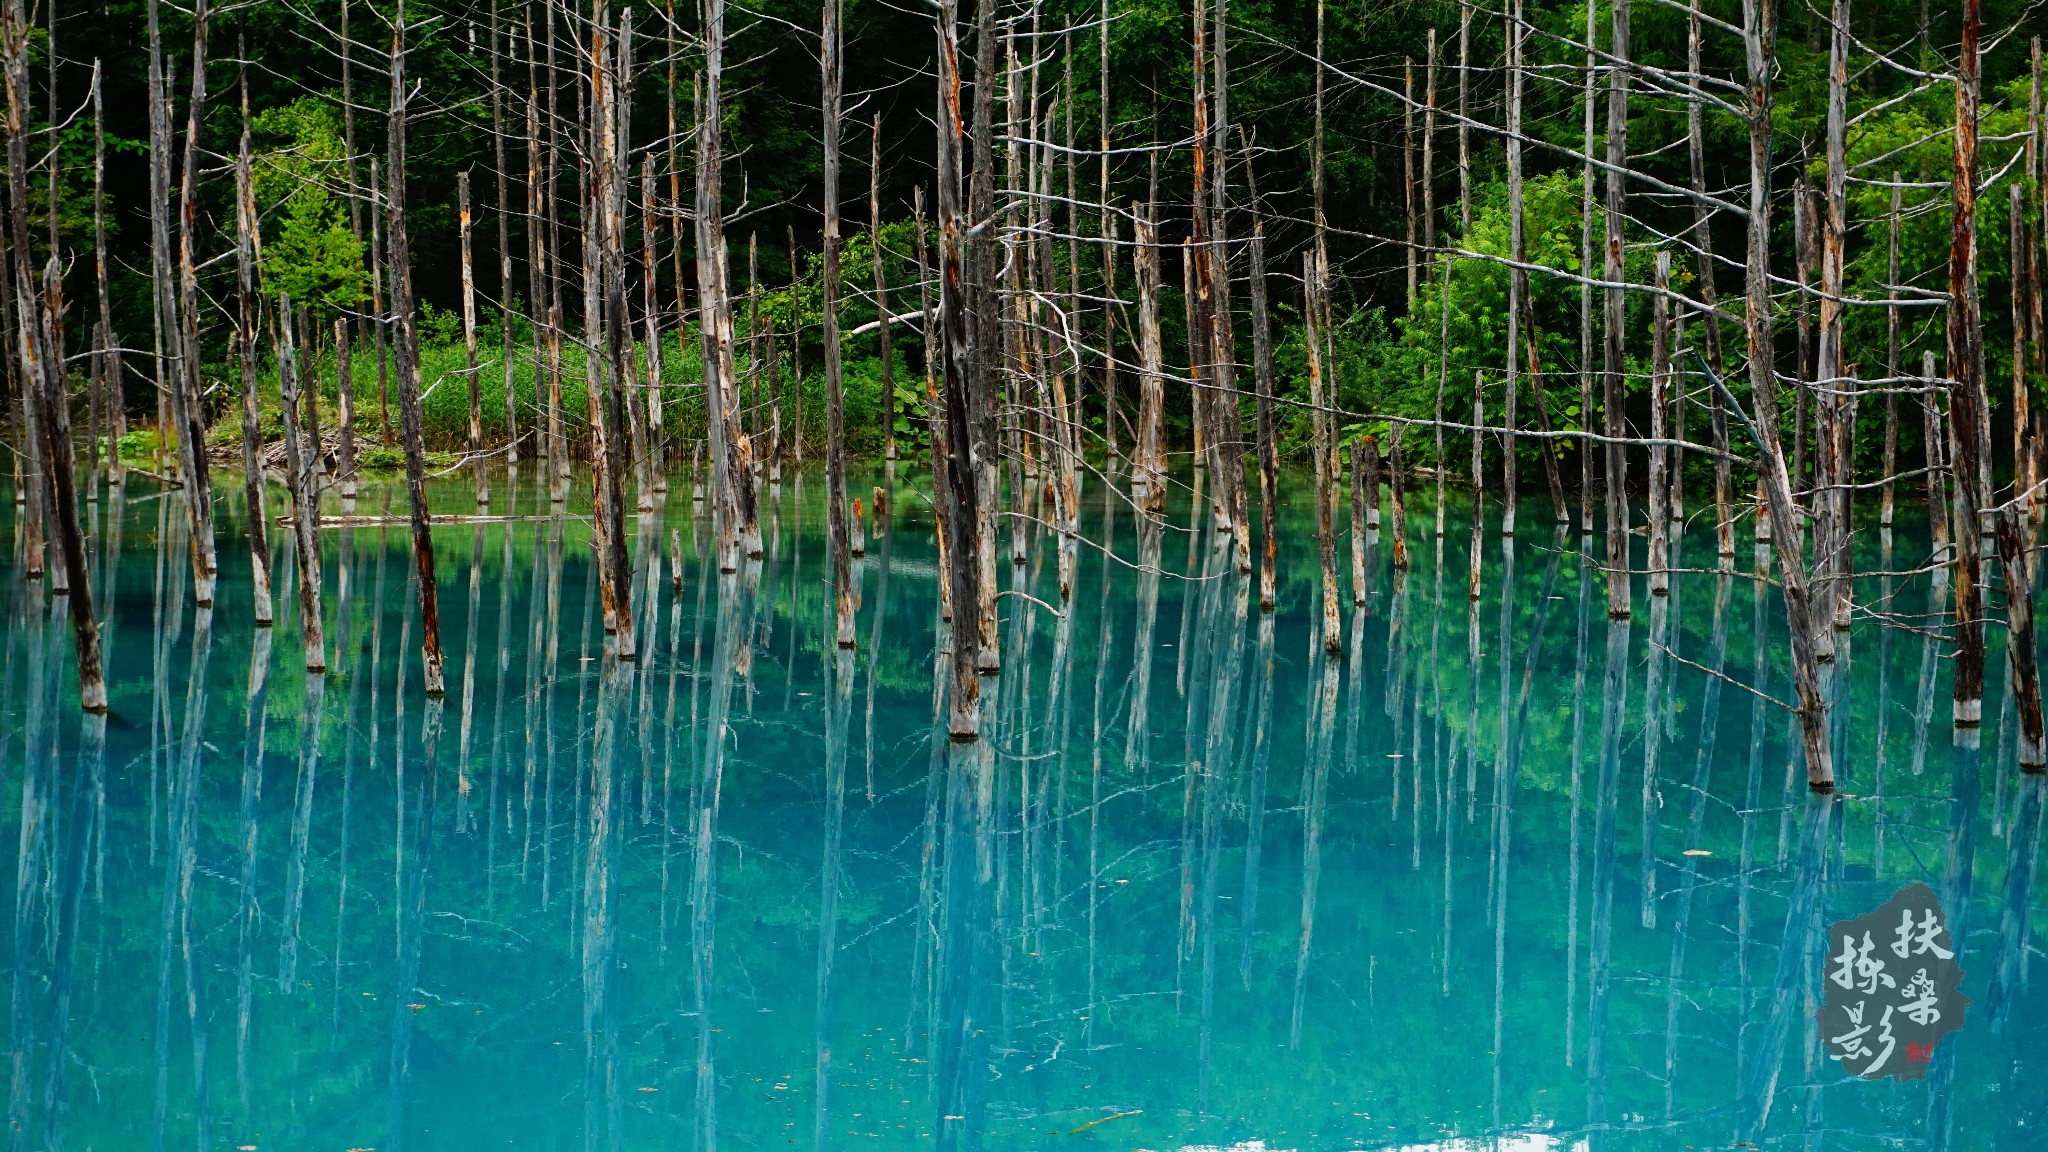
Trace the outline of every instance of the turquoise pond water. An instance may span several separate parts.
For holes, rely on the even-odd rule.
[[[1143,1148],[1410,1149],[2033,1148],[2048,1120],[2048,991],[2029,984],[2043,783],[2012,768],[2010,701],[1996,628],[1981,746],[1957,747],[1948,723],[1949,660],[1926,575],[1861,577],[1858,619],[1830,672],[1841,795],[1810,800],[1793,740],[1781,605],[1744,536],[1735,574],[1716,574],[1711,527],[1696,506],[1668,599],[1637,583],[1633,621],[1608,622],[1601,578],[1532,499],[1510,541],[1485,512],[1478,598],[1467,597],[1471,504],[1456,503],[1439,540],[1426,491],[1411,499],[1407,573],[1376,543],[1367,605],[1351,607],[1348,536],[1338,542],[1346,652],[1326,659],[1311,627],[1319,596],[1308,482],[1287,476],[1279,611],[1265,615],[1176,493],[1164,525],[1140,529],[1122,500],[1092,484],[1071,601],[1060,609],[1056,548],[1036,533],[1023,565],[1002,561],[1002,673],[984,681],[984,740],[951,746],[933,720],[943,680],[932,521],[909,471],[858,474],[853,492],[891,484],[895,514],[859,562],[859,649],[833,649],[822,476],[763,492],[764,561],[726,578],[705,564],[708,522],[679,485],[634,541],[638,664],[610,659],[597,610],[585,490],[554,518],[530,479],[495,478],[498,521],[436,528],[448,695],[422,697],[418,608],[403,522],[322,530],[329,673],[305,674],[291,547],[276,531],[278,627],[254,630],[239,483],[221,489],[221,596],[210,614],[193,608],[180,504],[143,477],[90,512],[112,700],[103,766],[85,756],[64,610],[9,559],[0,654],[0,833],[17,846],[9,990],[12,1146],[87,1149]],[[1858,1081],[1827,1057],[1815,1027],[1829,921],[1864,914],[1916,879],[1940,893],[1960,945],[1969,1015],[1915,1082]],[[1858,532],[1860,570],[1916,569],[1928,551],[1919,522]],[[366,483],[357,514],[403,510],[402,489]],[[454,476],[433,490],[438,510],[471,512],[470,481]],[[15,557],[16,513],[0,502],[0,529]]]

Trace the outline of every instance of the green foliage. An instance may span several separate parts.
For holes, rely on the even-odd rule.
[[[266,294],[287,293],[294,302],[331,309],[353,307],[369,297],[363,249],[351,231],[343,204],[330,189],[340,180],[345,153],[340,118],[331,102],[306,96],[288,104],[263,111],[251,119],[251,131],[262,149],[254,157],[253,183],[264,236],[261,266]]]

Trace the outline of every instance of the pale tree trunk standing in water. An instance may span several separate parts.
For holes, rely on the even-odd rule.
[[[468,401],[468,450],[472,458],[476,503],[479,508],[488,508],[490,501],[489,485],[484,463],[481,398],[478,355],[472,243],[472,216],[469,186],[469,170],[457,172],[457,202],[461,295],[461,316]]]
[[[1315,455],[1315,485],[1316,517],[1321,574],[1321,637],[1324,650],[1332,656],[1342,653],[1333,529],[1333,485],[1332,419],[1324,392],[1322,342],[1320,330],[1321,295],[1327,289],[1323,271],[1313,251],[1305,253],[1303,270],[1305,337],[1313,426],[1312,449]]]
[[[1610,65],[1607,113],[1605,211],[1603,414],[1606,438],[1606,533],[1607,603],[1609,618],[1618,619],[1630,616],[1631,590],[1628,500],[1626,474],[1624,393],[1626,300],[1625,226],[1630,33],[1631,0],[1613,0],[1610,29]]]
[[[1773,307],[1770,276],[1770,176],[1774,63],[1769,52],[1774,32],[1773,0],[1744,0],[1745,91],[1750,157],[1746,267],[1746,333],[1755,431],[1764,454],[1759,469],[1770,535],[1781,570],[1781,588],[1785,600],[1803,750],[1810,789],[1830,792],[1834,780],[1825,701],[1821,694],[1813,636],[1813,611],[1795,506],[1778,431],[1780,418],[1773,352]]]
[[[509,232],[509,171],[506,160],[503,102],[504,95],[500,72],[501,46],[508,39],[503,36],[499,0],[492,0],[490,12],[490,95],[498,237],[500,348],[508,467],[519,463],[519,438],[516,407],[515,370],[512,348],[513,316],[513,277]]]
[[[823,0],[821,54],[823,145],[823,204],[822,333],[827,406],[828,466],[827,491],[829,541],[833,578],[837,647],[851,649],[856,641],[847,515],[846,458],[839,317],[838,313],[841,282],[840,187],[840,0]]]
[[[725,248],[722,191],[722,82],[726,0],[706,0],[704,90],[698,126],[698,161],[696,191],[701,339],[704,351],[704,373],[721,571],[736,571],[742,553],[751,558],[761,554],[750,445],[739,424],[739,404]]]
[[[1132,496],[1145,511],[1157,514],[1163,510],[1165,465],[1162,429],[1164,386],[1164,373],[1157,300],[1160,284],[1159,253],[1155,227],[1144,206],[1134,203],[1134,262],[1138,296],[1137,323],[1140,349],[1140,404],[1131,482]]]
[[[179,368],[169,379],[175,403],[180,470],[191,522],[196,605],[211,607],[218,568],[209,466],[205,451],[204,381],[201,375],[199,324],[200,293],[197,256],[199,135],[205,112],[208,4],[199,0],[193,11],[194,36],[186,127],[179,192],[178,275],[174,306],[166,312],[176,320]]]
[[[1956,446],[1952,527],[1957,551],[1954,581],[1956,651],[1953,694],[1953,721],[1957,727],[1976,727],[1981,721],[1985,651],[1982,599],[1982,550],[1977,539],[1980,516],[1990,494],[1980,487],[1987,447],[1980,434],[1985,396],[1976,232],[1981,17],[1979,0],[1963,0],[1960,60],[1956,78],[1952,225],[1948,275],[1950,300],[1946,330],[1952,443]]]
[[[102,103],[102,68],[95,60],[92,94],[94,122],[94,158],[93,162],[95,273],[99,319],[96,346],[99,351],[96,368],[107,392],[110,421],[102,425],[109,435],[106,447],[109,484],[116,486],[124,485],[124,472],[119,446],[127,431],[123,358],[113,325],[105,221],[105,139]]]
[[[1687,127],[1690,186],[1694,194],[1694,240],[1698,289],[1704,314],[1701,325],[1704,356],[1710,371],[1718,378],[1725,376],[1721,339],[1721,323],[1717,310],[1716,268],[1711,230],[1713,211],[1705,202],[1707,192],[1702,99],[1696,94],[1687,100]],[[1729,566],[1735,553],[1730,495],[1731,478],[1726,404],[1718,389],[1714,389],[1711,400],[1713,446],[1717,453],[1715,464],[1715,504],[1717,548],[1723,567]],[[1701,0],[1692,0],[1688,10],[1688,70],[1697,78],[1702,74]]]
[[[951,679],[947,730],[954,741],[978,739],[980,718],[979,643],[983,599],[980,557],[984,532],[977,489],[981,479],[972,451],[975,439],[969,391],[976,358],[967,321],[968,289],[961,200],[963,128],[957,0],[939,0],[937,19],[938,84],[937,151],[937,216],[939,259],[939,327],[941,332],[945,422],[944,436],[933,438],[934,471],[944,476],[944,490],[937,493],[952,608]]]
[[[439,699],[444,693],[444,661],[440,639],[434,551],[426,495],[426,454],[421,414],[419,347],[413,299],[406,203],[406,144],[409,95],[405,71],[406,10],[404,0],[399,0],[392,15],[389,60],[390,93],[385,198],[392,310],[394,321],[393,360],[397,378],[413,552],[420,597],[422,626],[423,689],[427,697]]]
[[[895,435],[895,387],[887,284],[885,272],[880,211],[881,161],[881,114],[876,112],[873,122],[871,141],[869,209],[871,258],[875,306],[877,313],[877,349],[881,362],[883,453],[885,461],[894,462],[897,458]]]
[[[22,0],[8,0],[0,24],[0,71],[4,71],[8,198],[20,376],[18,380],[32,416],[25,434],[39,439],[41,473],[30,480],[42,487],[44,510],[55,533],[74,636],[81,705],[88,714],[107,711],[107,698],[73,469],[73,449],[63,371],[61,263],[53,251],[38,289],[30,268],[32,250],[29,240],[30,191],[26,141],[29,100],[27,60],[29,31]]]
[[[292,506],[293,534],[298,565],[298,592],[307,672],[324,673],[326,666],[321,598],[321,567],[317,541],[319,519],[316,466],[319,450],[317,441],[309,443],[301,431],[298,410],[305,384],[297,359],[291,317],[292,305],[288,295],[280,295],[278,302],[279,329],[278,376],[285,438],[287,486]]]
[[[237,231],[237,325],[235,339],[242,384],[242,452],[248,523],[247,534],[251,565],[255,623],[259,627],[271,626],[274,610],[271,583],[271,565],[261,459],[262,438],[258,389],[257,330],[255,284],[257,217],[250,152],[250,140],[244,84],[244,115],[236,168]]]

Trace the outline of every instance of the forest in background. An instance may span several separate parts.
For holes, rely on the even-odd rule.
[[[1452,278],[1446,328],[1430,254],[1416,299],[1404,291],[1410,209],[1438,244],[1501,256],[1508,246],[1502,117],[1503,17],[1480,6],[1382,2],[1329,4],[1324,17],[1326,191],[1337,405],[1356,412],[1429,416],[1441,368],[1455,381],[1504,363],[1507,270],[1466,261]],[[349,3],[355,164],[347,163],[341,71],[341,3],[238,5],[211,13],[199,197],[202,289],[214,305],[201,324],[209,377],[231,377],[234,164],[245,85],[262,235],[262,283],[326,312],[371,313],[368,160],[384,152],[390,5]],[[512,304],[515,347],[530,351],[528,103],[547,122],[547,23],[555,22],[554,127],[573,136],[584,93],[574,12],[564,4],[408,5],[412,239],[426,383],[462,367],[456,174],[471,173],[480,347],[494,354],[500,295]],[[93,301],[93,69],[103,70],[108,269],[113,325],[123,347],[151,348],[147,91],[151,8],[160,31],[174,131],[189,109],[193,14],[163,3],[66,7],[29,13],[31,151],[41,151],[56,108],[57,238],[74,309]],[[820,331],[821,167],[816,5],[773,0],[728,14],[725,197],[736,292],[758,266],[762,308],[805,372],[807,430],[823,437]],[[1041,36],[1040,103],[1075,124],[1079,235],[1100,237],[1101,16],[1107,11],[1111,204],[1149,198],[1156,169],[1162,243],[1175,246],[1190,230],[1192,89],[1189,9],[1155,0],[1118,0],[1100,10],[1091,3],[1001,6]],[[930,6],[850,2],[844,15],[849,211],[845,328],[873,324],[866,277],[869,132],[879,114],[884,268],[899,301],[916,292],[912,196],[934,180],[932,22]],[[1954,3],[1859,5],[1853,19],[1851,161],[1903,179],[1902,283],[1938,292],[1947,262],[1953,85],[1915,86],[1875,56],[1937,72],[1951,66],[1959,24]],[[1268,266],[1293,272],[1310,237],[1317,5],[1244,1],[1227,5],[1235,145],[1233,203],[1249,204],[1251,175],[1271,234]],[[637,11],[642,59],[631,102],[629,154],[653,162],[659,323],[676,346],[661,361],[677,396],[676,420],[701,432],[701,366],[690,352],[692,235],[666,178],[673,163],[689,196],[691,82],[702,67],[701,14],[668,6]],[[1530,3],[1524,132],[1547,145],[1527,149],[1529,259],[1576,273],[1583,209],[1576,151],[1582,127],[1585,6]],[[1826,106],[1827,10],[1804,3],[1779,5],[1774,160],[1782,200],[1800,176],[1819,181]],[[2001,180],[2021,183],[2039,204],[2025,152],[2032,80],[2024,35],[2009,36],[1984,58],[1984,202],[2002,216]],[[1636,168],[1678,187],[1688,180],[1684,102],[1637,93],[1631,103],[1627,149]],[[1849,287],[1866,300],[1885,296],[1888,190],[1850,182]],[[1580,367],[1576,285],[1535,279],[1542,363],[1558,373]],[[1691,227],[1691,205],[1648,188],[1632,195],[1630,279],[1648,281],[1652,246]],[[1632,14],[1635,56],[1646,67],[1685,68],[1687,15],[1682,5],[1638,4]],[[1743,125],[1709,107],[1702,127],[1709,188],[1740,186],[1748,163]],[[1278,391],[1307,397],[1298,294],[1274,290]],[[873,332],[845,340],[848,408],[879,414],[882,375]],[[1188,360],[1177,254],[1167,252],[1159,315],[1168,361]],[[921,409],[922,332],[915,324],[896,326],[897,398]],[[459,386],[426,396],[427,432],[440,448],[460,445],[465,407]],[[1903,363],[1943,349],[1938,309],[1915,308],[1903,326]],[[1710,27],[1701,47],[1706,72],[1739,78],[1742,43]],[[1989,309],[1985,342],[1991,377],[2010,379],[2009,312]],[[508,190],[512,290],[497,285],[496,185]],[[125,401],[135,417],[155,416],[148,363],[129,359]],[[1864,307],[1848,314],[1852,345],[1883,348],[1884,310]],[[1778,276],[1798,279],[1794,211],[1776,213]],[[2002,299],[2009,246],[1983,245],[1984,298]],[[37,245],[48,245],[49,168],[31,165]],[[1178,444],[1188,437],[1187,392],[1168,389],[1166,425]],[[1633,303],[1631,359],[1648,362],[1649,302]],[[497,173],[491,101],[495,44],[506,172]],[[502,432],[499,376],[484,372],[486,432]],[[1741,252],[1741,221],[1723,213],[1714,223],[1719,253]],[[564,226],[575,226],[576,166],[557,170]],[[1861,410],[1857,449],[1875,459],[1880,411]],[[1092,295],[1102,286],[1100,248],[1080,249],[1081,273]],[[2024,6],[1995,0],[1983,10],[1988,28],[2011,26]],[[1288,454],[1305,451],[1307,420],[1283,410]],[[1558,427],[1583,426],[1575,402],[1552,395]],[[878,451],[874,420],[852,426],[855,451]],[[1699,261],[1681,250],[1673,281],[1691,285]],[[1738,5],[1707,2],[1706,17],[1738,24]],[[1083,396],[1086,418],[1101,436],[1101,394]],[[1612,7],[1594,6],[1599,39],[1611,34]],[[364,356],[353,367],[366,394],[375,368]],[[1794,358],[1798,328],[1785,324],[1778,342]],[[1739,269],[1722,268],[1722,294],[1739,290]],[[88,325],[73,323],[74,354],[91,340]],[[1127,261],[1117,288],[1128,298],[1135,287]],[[573,250],[556,267],[573,279]],[[517,378],[531,389],[530,353]]]

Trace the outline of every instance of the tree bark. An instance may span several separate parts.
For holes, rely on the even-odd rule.
[[[399,0],[393,12],[389,60],[390,93],[385,206],[390,262],[391,304],[394,321],[393,360],[397,379],[413,550],[422,614],[423,691],[429,698],[438,698],[444,694],[444,661],[439,631],[438,598],[434,552],[426,494],[426,463],[421,411],[417,328],[414,314],[407,216],[406,150],[409,95],[406,77],[406,0]]]
[[[285,436],[287,485],[292,505],[293,532],[298,564],[298,587],[306,670],[310,673],[325,673],[326,663],[321,595],[322,573],[317,541],[319,515],[315,468],[318,452],[317,442],[309,444],[302,434],[298,412],[304,386],[298,362],[292,324],[292,303],[287,295],[279,295],[280,341],[278,373]]]
[[[1946,328],[1952,436],[1956,447],[1953,528],[1958,558],[1954,583],[1956,650],[1952,713],[1956,726],[1973,727],[1981,722],[1985,649],[1982,615],[1981,550],[1978,541],[1980,513],[1989,495],[1980,487],[1986,449],[1981,433],[1985,396],[1976,232],[1979,104],[1980,0],[1963,0],[1961,47],[1957,77],[1952,189],[1953,209],[1949,264],[1949,305]]]
[[[850,650],[856,642],[849,542],[842,370],[838,308],[841,284],[840,157],[840,81],[841,27],[840,0],[824,0],[821,55],[823,143],[823,252],[822,333],[827,406],[828,440],[827,504],[834,589],[837,646]]]

